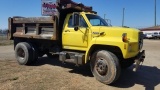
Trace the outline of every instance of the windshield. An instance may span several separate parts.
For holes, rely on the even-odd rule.
[[[86,14],[86,15],[92,26],[108,26],[107,22],[99,16],[90,14]]]

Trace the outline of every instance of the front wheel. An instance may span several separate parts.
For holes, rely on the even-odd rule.
[[[112,53],[108,51],[104,50],[100,50],[100,51],[95,52],[92,56],[90,64],[91,68],[91,70],[95,78],[99,81],[105,84],[109,84],[113,83],[119,78],[121,70],[118,58]]]

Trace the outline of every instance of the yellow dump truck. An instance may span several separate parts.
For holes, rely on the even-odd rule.
[[[105,84],[110,84],[116,81],[119,77],[122,68],[130,67],[134,63],[136,63],[136,70],[139,65],[145,58],[145,51],[141,50],[143,45],[143,33],[138,30],[133,28],[123,27],[117,27],[109,26],[105,20],[98,16],[96,12],[92,10],[92,7],[88,7],[81,4],[76,3],[70,0],[59,0],[53,5],[56,5],[57,13],[47,17],[9,17],[9,26],[8,37],[12,40],[14,40],[14,48],[17,61],[21,65],[29,65],[35,63],[39,57],[42,57],[45,53],[49,57],[54,57],[55,55],[59,55],[59,60],[66,63],[72,63],[78,66],[90,63],[90,67],[93,74],[96,79]]]

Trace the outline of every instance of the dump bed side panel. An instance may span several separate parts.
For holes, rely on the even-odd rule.
[[[23,17],[12,17],[14,18],[9,18],[9,29],[8,36],[10,40],[11,38],[11,40],[15,37],[29,38],[42,39],[56,40],[57,38],[56,32],[56,28],[54,28],[54,21],[52,17],[31,17],[27,18]]]

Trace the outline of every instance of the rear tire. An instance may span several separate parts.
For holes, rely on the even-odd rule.
[[[104,50],[101,50],[96,52],[92,55],[90,65],[91,66],[91,70],[95,78],[99,81],[105,84],[111,84],[113,83],[119,78],[121,70],[118,58],[112,53],[108,51]]]
[[[22,43],[18,43],[15,48],[15,55],[17,60],[20,65],[28,65],[32,64],[35,60],[36,59],[35,52],[33,49],[33,48],[30,44],[25,42],[20,42]]]
[[[36,46],[37,45],[31,44],[29,45],[31,46],[33,51],[33,54],[32,65],[34,62],[35,64],[38,59],[38,50]]]

